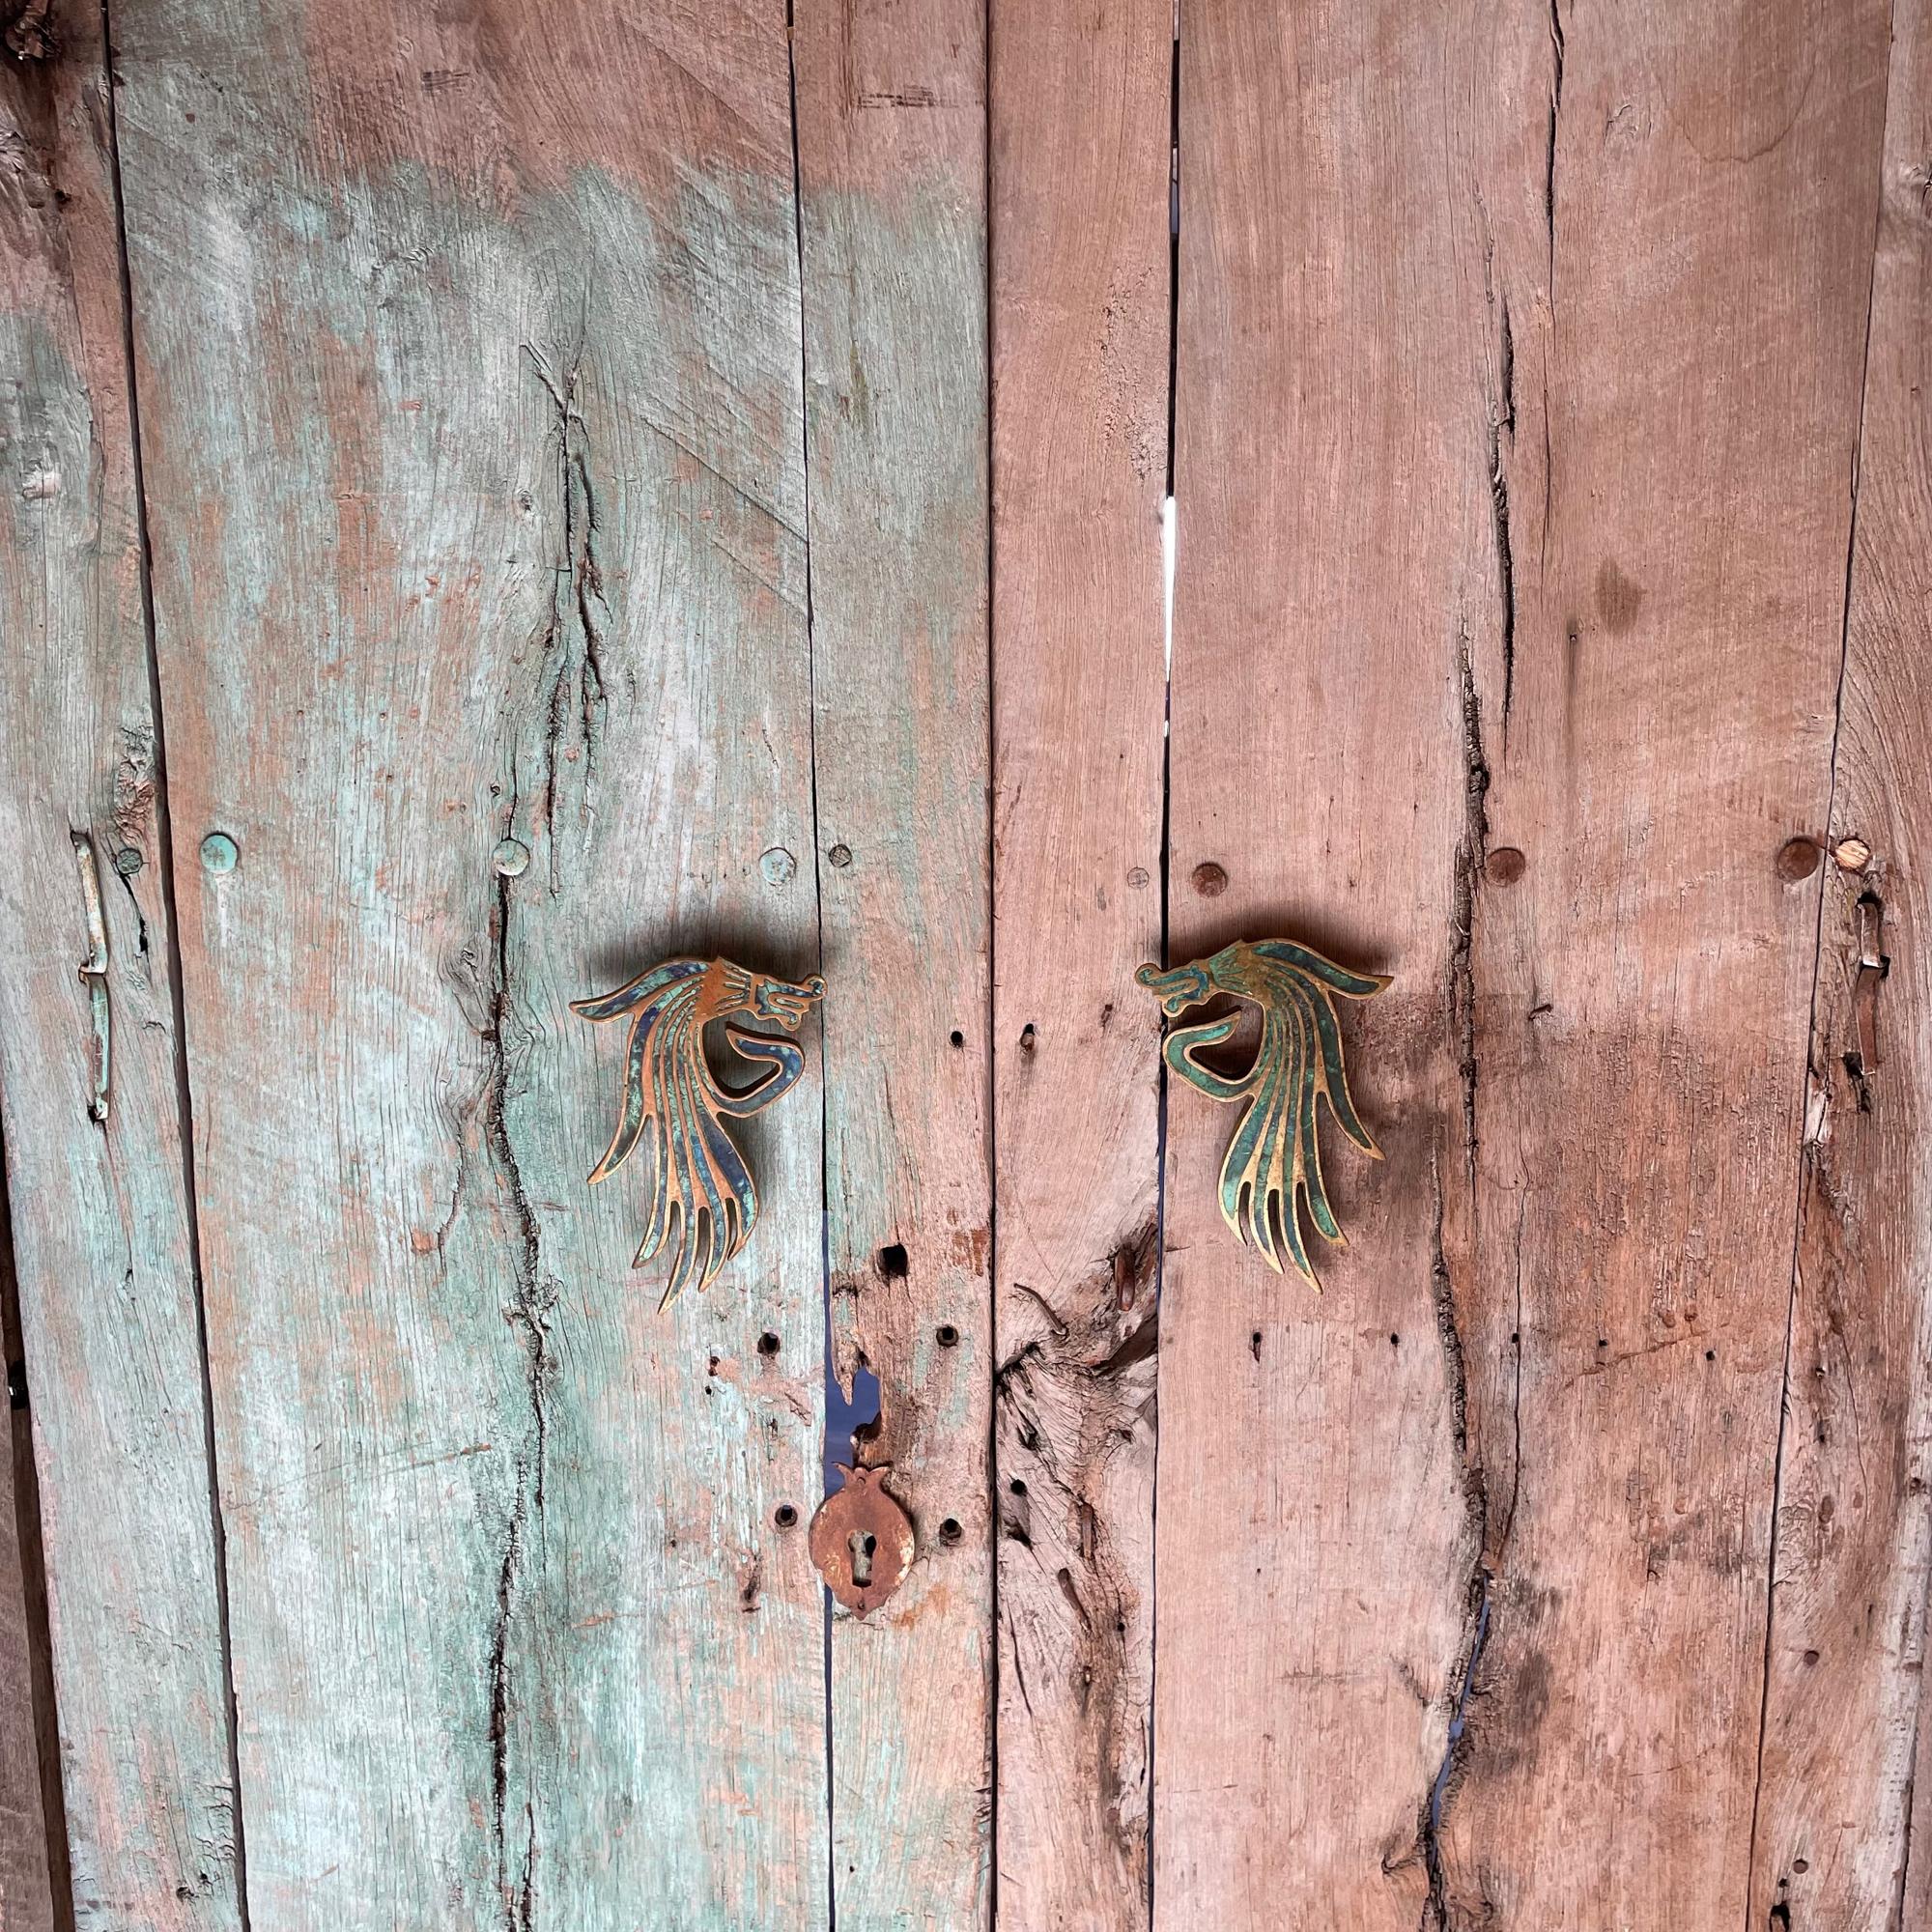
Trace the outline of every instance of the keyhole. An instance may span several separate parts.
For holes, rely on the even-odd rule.
[[[852,1579],[855,1586],[861,1588],[868,1587],[872,1579],[872,1559],[876,1547],[876,1537],[873,1533],[856,1530],[848,1536],[848,1546],[851,1555]]]

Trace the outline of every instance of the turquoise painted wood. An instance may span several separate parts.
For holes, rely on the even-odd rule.
[[[815,964],[799,302],[783,7],[664,8],[621,23],[601,8],[143,5],[121,19],[122,115],[162,692],[170,723],[184,971],[252,1920],[259,1927],[815,1927],[827,1913],[822,1594],[804,1548],[820,1438],[819,1093],[810,1079],[747,1132],[771,1210],[723,1280],[660,1317],[656,1288],[631,1270],[642,1190],[585,1186],[616,1108],[621,1042],[567,1007],[671,952],[713,949],[793,977]]]
[[[33,1441],[48,1571],[59,1756],[75,1923],[82,1931],[236,1932],[238,1854],[191,1236],[179,1106],[165,843],[141,596],[135,477],[99,10],[64,1],[47,18],[48,39],[0,62],[0,1094]],[[11,1929],[46,1922],[44,1852],[7,1858],[0,1918]],[[31,1720],[14,1709],[0,1726],[9,1783],[31,1789]]]
[[[115,73],[82,0],[0,5],[0,1105],[46,1555],[71,1894],[36,1819],[6,1512],[0,1507],[0,1924],[9,1932],[1117,1932],[1276,1924],[1284,1873],[1312,1924],[1919,1923],[1932,1757],[1920,1706],[1927,1557],[1922,843],[1926,0],[1844,10],[1514,9],[831,1],[114,0]],[[1161,1077],[1158,1014],[1133,969],[1281,931],[1397,979],[1350,1035],[1350,1084],[1388,1160],[1330,1174],[1352,1241],[1313,1297],[1231,1241],[1214,1203],[1231,1119]],[[621,1095],[623,1037],[572,1009],[672,954],[717,952],[828,992],[805,1022],[801,1081],[742,1129],[762,1200],[752,1245],[662,1314],[638,1163],[592,1190]],[[809,1555],[830,1360],[879,1379],[882,1417],[858,1444],[916,1525],[904,1587],[865,1620],[830,1613]],[[1170,422],[1183,542],[1170,685],[1157,568]],[[1166,217],[1177,104],[1186,202],[1174,256]]]
[[[964,0],[919,8],[811,0],[795,10],[820,888],[826,957],[826,1183],[833,1351],[841,1382],[866,1363],[879,1378],[879,1425],[859,1454],[892,1468],[887,1487],[913,1515],[918,1557],[888,1604],[863,1621],[836,1610],[830,1631],[834,1913],[841,1932],[983,1927],[990,1908],[992,1618],[986,1456],[991,1366],[989,1075],[988,576],[984,10]]]

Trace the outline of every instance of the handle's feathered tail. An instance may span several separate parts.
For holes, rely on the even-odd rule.
[[[769,1072],[747,1089],[722,1087],[705,1061],[701,1033],[718,1001],[710,977],[724,970],[751,982],[749,974],[712,962],[678,959],[649,970],[613,993],[572,1003],[574,1011],[597,1021],[631,1015],[621,1115],[610,1146],[588,1178],[594,1183],[613,1175],[642,1145],[650,1157],[646,1226],[633,1264],[642,1266],[670,1245],[673,1260],[661,1305],[667,1306],[688,1287],[704,1288],[745,1244],[758,1214],[758,1194],[746,1159],[724,1125],[724,1118],[744,1118],[767,1105],[802,1077],[805,1058],[796,1043],[725,1026],[730,1045],[744,1058],[770,1063]]]

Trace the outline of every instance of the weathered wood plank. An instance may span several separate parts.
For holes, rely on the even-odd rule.
[[[36,1676],[47,1683],[43,1559],[33,1530],[37,1524],[30,1434],[24,1407],[15,1407],[10,1392],[24,1389],[24,1365],[17,1324],[14,1262],[5,1223],[0,1219],[0,1330],[10,1389],[8,1426],[0,1434],[0,1925],[8,1932],[52,1932],[55,1921]]]
[[[1747,1913],[1774,1490],[1819,885],[1792,838],[1817,833],[1827,811],[1885,73],[1885,8],[1687,9],[1562,9],[1540,89],[1520,78],[1507,96],[1548,129],[1540,191],[1485,194],[1494,224],[1496,497],[1513,624],[1477,670],[1490,769],[1484,874],[1474,893],[1470,1020],[1477,1180],[1474,1247],[1450,1264],[1470,1371],[1468,1442],[1486,1480],[1487,1636],[1440,1854],[1448,1922],[1762,1925],[1767,1899]],[[1470,85],[1496,67],[1473,47]]]
[[[988,1077],[987,589],[984,8],[971,0],[913,10],[871,0],[795,10],[820,899],[826,962],[827,1207],[834,1363],[846,1391],[863,1362],[880,1380],[878,1429],[858,1449],[914,1517],[920,1560],[894,1598],[863,1622],[835,1609],[831,1632],[834,1913],[840,1927],[977,1927],[987,1923],[991,1732],[991,1575],[985,1484],[991,1344]]]
[[[1771,1611],[1770,1641],[1749,1924],[1765,1924],[1781,1905],[1790,1924],[1875,1932],[1925,1923],[1932,1898],[1906,1905],[1907,1857],[1922,1884],[1923,1840],[1914,1835],[1915,1754],[1921,1751],[1932,1474],[1932,1179],[1925,1151],[1932,1126],[1932,963],[1925,947],[1932,830],[1932,574],[1925,552],[1932,486],[1926,444],[1932,251],[1924,189],[1932,140],[1932,22],[1921,3],[1894,7],[1855,523],[1811,1049]]]
[[[1285,1882],[1310,1923],[1411,1930],[1424,1916],[1429,1875],[1419,1837],[1459,1688],[1479,1511],[1457,1442],[1460,1368],[1441,1278],[1442,1228],[1464,1185],[1463,1092],[1448,999],[1457,982],[1472,754],[1463,728],[1470,633],[1493,622],[1480,243],[1467,199],[1443,179],[1442,156],[1469,103],[1456,83],[1472,10],[1321,6],[1285,14],[1213,4],[1181,9],[1179,295],[1175,439],[1179,538],[1172,685],[1170,957],[1183,963],[1236,938],[1295,937],[1396,983],[1350,1024],[1352,1091],[1387,1159],[1373,1169],[1327,1127],[1328,1182],[1350,1243],[1345,1254],[1314,1241],[1324,1293],[1270,1270],[1221,1221],[1217,1177],[1234,1114],[1170,1081],[1157,1519],[1155,1920],[1255,1929],[1281,1923]]]
[[[207,1932],[237,1926],[236,1833],[192,1243],[183,1154],[164,856],[145,627],[108,103],[99,9],[62,1],[0,63],[0,840],[11,857],[0,897],[0,1088],[50,1604],[61,1762],[77,1925]],[[96,1010],[105,1009],[110,1053],[102,1086]],[[0,1917],[33,1924],[33,1905],[12,1897]],[[105,970],[89,980],[77,970],[100,951]]]
[[[810,1080],[748,1133],[766,1208],[750,1246],[712,1289],[657,1313],[661,1273],[632,1274],[641,1176],[585,1191],[618,1100],[620,1043],[565,1004],[671,953],[722,949],[754,967],[802,972],[817,950],[811,880],[762,857],[811,842],[800,336],[783,7],[664,5],[619,24],[601,7],[313,5],[295,14],[203,1],[128,10],[122,113],[162,685],[168,715],[208,1303],[254,1922],[284,1927],[679,1925],[699,1932],[824,1923],[827,1889],[821,1596],[804,1546],[818,1452],[820,1097]]]
[[[1164,668],[1160,510],[1167,458],[1172,8],[1167,0],[1123,0],[1083,12],[1003,4],[992,17],[996,888],[995,1096],[999,1214],[995,1445],[1000,1534],[999,1912],[1003,1924],[1127,1932],[1149,1923],[1158,1013],[1131,974],[1160,952]]]

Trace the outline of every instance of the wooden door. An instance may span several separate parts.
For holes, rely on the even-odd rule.
[[[1,1304],[16,1422],[0,1546],[0,1926],[1072,1932],[1321,1927],[1910,1927],[1932,1920],[1925,1742],[1932,983],[1915,947],[1932,810],[1923,350],[1932,296],[1932,43],[1919,2],[1731,6],[922,0],[433,6],[412,0],[16,0],[0,10],[0,1091],[14,1262]],[[625,1074],[623,1039],[570,1004],[686,953],[825,984],[797,1086],[744,1130],[761,1211],[721,1277],[660,1310],[635,1169],[591,1188]],[[1347,1008],[1342,1044],[1375,1163],[1323,1124],[1326,1187],[1349,1244],[1313,1243],[1321,1291],[1244,1245],[1216,1199],[1234,1116],[1170,1071],[1160,1008],[1135,972],[1290,937],[1390,986]],[[808,1531],[841,1464],[873,1470],[913,1525],[906,1577],[863,1616],[828,1597]]]

